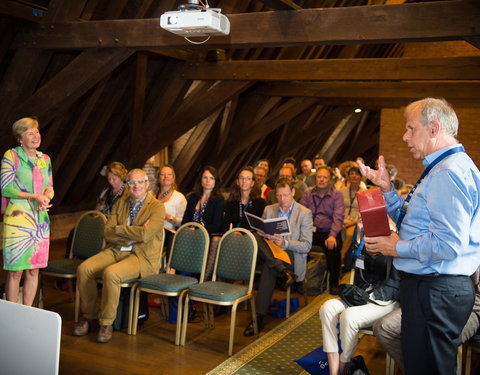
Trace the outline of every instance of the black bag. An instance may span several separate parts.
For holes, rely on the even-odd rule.
[[[364,360],[362,356],[360,355],[359,355],[353,358],[352,358],[350,362],[346,365],[345,372],[346,375],[370,375],[370,374],[367,368]]]
[[[305,276],[305,281],[302,286],[302,294],[304,286],[306,289],[306,294],[310,296],[316,296],[321,294],[325,291],[326,287],[326,282],[327,270],[326,263],[325,259],[321,258],[315,258],[308,261]]]
[[[369,302],[376,303],[370,300],[368,292],[361,288],[353,284],[340,284],[340,296],[343,301],[349,306],[359,306],[367,304]]]
[[[116,318],[113,324],[113,330],[119,330],[126,329],[128,326],[129,312],[130,296],[131,288],[121,288],[121,290],[117,312]],[[138,325],[148,320],[149,315],[148,304],[148,293],[144,292],[140,292],[140,300],[138,316]]]

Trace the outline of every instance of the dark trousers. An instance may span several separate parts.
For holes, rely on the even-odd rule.
[[[263,238],[256,233],[254,234],[258,244],[257,264],[261,271],[258,289],[256,299],[256,309],[258,315],[266,315],[267,312],[270,305],[277,278],[285,269],[293,270],[293,257],[291,252],[286,251],[292,261],[291,265],[280,260],[274,257],[270,248]]]
[[[336,236],[337,246],[333,249],[329,251],[325,245],[326,240],[329,236],[329,232],[314,232],[313,235],[312,244],[320,247],[325,250],[327,266],[327,269],[329,273],[329,281],[330,287],[334,286],[338,286],[339,282],[340,271],[341,263],[341,256],[340,251],[343,245],[343,241],[340,233]]]
[[[471,280],[468,276],[430,275],[421,276],[404,274],[401,281],[400,290],[400,298],[402,311],[401,334],[402,347],[406,375],[456,375],[456,361],[457,347],[461,344],[460,334],[472,310],[474,301],[474,288]]]

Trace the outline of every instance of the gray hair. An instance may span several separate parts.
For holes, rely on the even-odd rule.
[[[442,130],[448,135],[456,138],[458,131],[458,119],[455,112],[449,103],[443,98],[438,99],[436,98],[424,98],[424,99],[413,102],[408,105],[405,110],[405,116],[418,108],[421,115],[422,124],[426,127],[431,121],[435,120],[439,121]]]

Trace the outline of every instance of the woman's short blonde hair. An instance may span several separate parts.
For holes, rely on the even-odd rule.
[[[34,128],[39,129],[39,124],[37,119],[28,117],[26,117],[18,120],[12,125],[12,129],[13,135],[17,141],[21,139],[23,133],[29,130]]]
[[[118,177],[124,182],[125,182],[127,177],[128,171],[124,165],[120,162],[111,162],[107,167],[107,174],[108,172],[112,173]]]

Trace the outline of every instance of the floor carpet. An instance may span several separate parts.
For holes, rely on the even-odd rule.
[[[208,375],[229,375],[233,374],[250,375],[262,375],[266,374],[281,375],[288,375],[307,374],[294,360],[299,358],[322,345],[321,323],[318,314],[319,308],[324,302],[332,297],[326,293],[317,297],[310,303],[288,319],[260,338],[231,357],[209,372]]]

